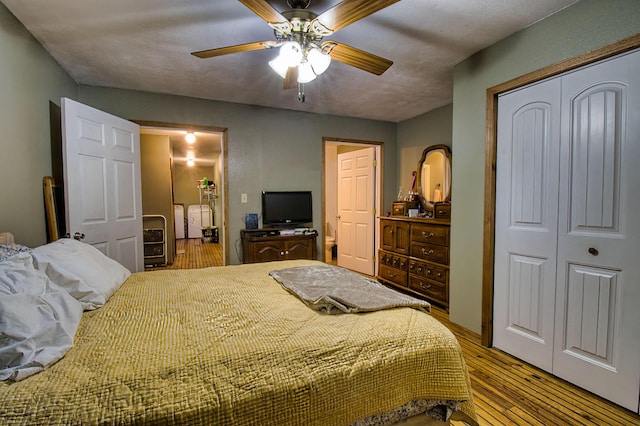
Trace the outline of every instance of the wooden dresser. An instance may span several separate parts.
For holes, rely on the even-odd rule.
[[[257,263],[284,260],[309,259],[316,259],[317,255],[316,243],[317,237],[317,232],[315,231],[303,234],[287,235],[278,235],[279,229],[269,228],[267,229],[261,229],[241,230],[241,238],[243,250],[243,263]]]
[[[381,248],[379,252],[379,259],[378,280],[409,293],[424,297],[435,304],[449,308],[449,258],[450,222],[448,218],[436,219],[397,217],[381,217]]]

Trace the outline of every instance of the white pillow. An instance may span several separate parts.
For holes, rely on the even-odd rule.
[[[19,244],[11,243],[0,243],[0,261],[3,261],[16,254],[30,250],[30,248]]]
[[[37,269],[42,271],[55,283],[63,288],[84,305],[84,310],[91,310],[103,306],[109,298],[122,284],[130,275],[130,271],[116,261],[106,256],[93,246],[73,239],[66,238],[32,249],[31,254]]]
[[[0,263],[0,380],[11,380],[18,381],[38,372],[62,358],[73,345],[74,338],[83,310],[82,305],[62,289],[52,283],[46,275],[34,268],[31,256],[27,253],[14,255],[10,259]]]

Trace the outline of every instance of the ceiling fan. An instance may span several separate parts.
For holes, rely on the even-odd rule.
[[[193,52],[192,55],[201,58],[209,58],[228,54],[273,48],[280,48],[280,55],[268,63],[284,80],[284,89],[298,88],[298,101],[305,102],[304,86],[326,70],[332,60],[378,75],[383,73],[394,63],[389,60],[333,40],[321,41],[326,37],[347,26],[401,0],[344,0],[319,15],[308,9],[312,0],[287,0],[290,10],[279,12],[265,0],[238,0],[266,22],[274,30],[275,40],[260,41]]]

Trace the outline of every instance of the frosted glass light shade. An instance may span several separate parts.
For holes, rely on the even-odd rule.
[[[308,62],[302,62],[298,67],[298,77],[297,81],[302,84],[307,83],[315,79],[316,75],[313,70],[311,64]]]
[[[313,48],[307,53],[307,57],[316,75],[320,75],[327,70],[331,62],[331,58],[329,54],[324,53],[317,48]]]
[[[285,78],[287,71],[289,67],[286,61],[280,54],[279,56],[278,56],[274,59],[270,61],[269,62],[270,67],[278,74],[283,78]]]
[[[280,55],[285,63],[290,67],[297,66],[302,61],[303,55],[302,49],[299,43],[294,41],[290,41],[283,44],[280,49]]]

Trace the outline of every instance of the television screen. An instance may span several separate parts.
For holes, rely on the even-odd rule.
[[[264,226],[291,226],[304,224],[313,222],[312,209],[312,195],[311,191],[263,191],[262,196],[262,217]]]

